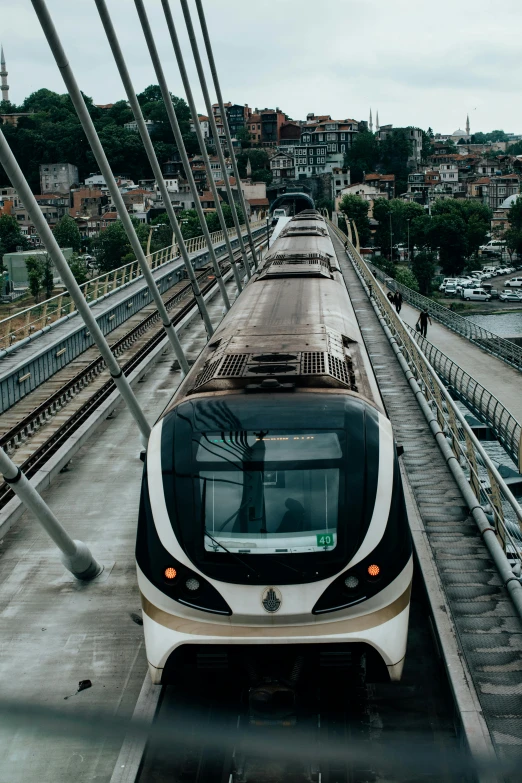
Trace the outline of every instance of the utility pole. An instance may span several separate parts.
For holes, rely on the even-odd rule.
[[[391,210],[390,208],[389,215],[389,220],[390,242],[390,261],[393,262],[393,240],[392,221],[392,217]]]

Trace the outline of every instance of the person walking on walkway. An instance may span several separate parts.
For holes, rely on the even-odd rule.
[[[427,330],[428,320],[431,326],[432,322],[427,310],[423,309],[420,314],[416,326],[420,332],[421,336],[425,338],[427,334]]]
[[[394,304],[395,299],[394,298],[394,294],[390,291],[388,291],[387,296],[387,297],[391,304]]]
[[[396,291],[394,298],[395,309],[396,309],[397,314],[399,314],[401,310],[403,301],[402,293],[401,295],[400,291]]]

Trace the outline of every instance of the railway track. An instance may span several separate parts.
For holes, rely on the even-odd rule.
[[[2,418],[2,424],[9,427],[0,436],[0,444],[11,456],[15,455],[17,463],[29,478],[34,475],[114,390],[114,383],[109,375],[104,361],[94,345],[79,357],[8,411]],[[129,374],[164,338],[165,334],[155,305],[151,305],[140,312],[141,319],[136,316],[113,333],[110,347],[118,358],[125,374]],[[168,310],[173,313],[172,322],[175,326],[196,307],[190,282],[179,282],[163,297]],[[211,269],[206,268],[198,274],[198,281],[203,294],[209,293],[217,285]],[[15,494],[5,482],[0,482],[0,508],[4,507]],[[220,264],[223,275],[231,268],[229,263],[221,260]],[[234,258],[240,262],[240,251],[234,253]],[[57,380],[63,382],[56,388]]]
[[[325,669],[309,667],[303,670],[294,723],[257,726],[250,718],[248,708],[248,689],[237,684],[235,671],[219,671],[205,681],[196,670],[180,684],[163,687],[154,722],[160,741],[155,741],[153,734],[134,776],[127,770],[125,783],[297,783],[415,783],[419,780],[443,782],[475,779],[461,775],[469,762],[455,730],[454,705],[443,664],[433,638],[427,601],[417,573],[413,588],[407,661],[401,683],[365,683],[363,671],[357,668],[347,672],[335,667]]]

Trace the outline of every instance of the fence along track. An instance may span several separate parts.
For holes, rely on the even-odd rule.
[[[37,472],[43,465],[65,442],[75,430],[79,428],[93,412],[115,389],[113,380],[109,379],[40,446],[19,466],[29,478]],[[151,338],[141,345],[128,361],[121,367],[126,375],[135,368],[149,352],[153,350],[165,337],[163,329],[158,329]],[[175,326],[196,306],[192,296],[189,301],[178,311],[172,321]],[[0,509],[14,496],[12,490],[4,482],[0,487]],[[31,424],[30,417],[35,423],[38,416],[43,416],[42,412],[37,413],[43,404],[24,420],[24,428],[29,432],[36,431],[38,425]],[[201,290],[203,295],[210,293],[217,283],[214,278]],[[157,312],[150,314],[144,321],[158,321]],[[105,369],[102,357],[91,364],[102,363],[97,374]],[[229,263],[221,262],[222,269],[225,274],[231,267]],[[181,292],[179,292],[166,303],[179,301]],[[134,328],[143,334],[143,321]],[[125,335],[119,342],[123,344],[129,340],[129,335]],[[262,235],[256,239],[258,245],[265,241]],[[189,293],[188,289],[192,290],[190,283],[183,290]],[[8,438],[7,432],[0,443]],[[69,381],[66,385],[70,386],[73,381]],[[61,394],[60,390],[53,397]]]
[[[522,509],[450,395],[427,358],[391,305],[387,297],[367,265],[343,232],[337,227],[330,223],[332,229],[347,248],[355,267],[367,286],[372,288],[373,296],[381,315],[390,331],[432,411],[466,477],[477,502],[487,516],[500,544],[509,561],[522,566]]]
[[[461,316],[440,304],[424,296],[391,278],[375,265],[363,262],[361,257],[361,262],[373,273],[374,277],[386,283],[391,289],[400,291],[404,299],[414,307],[420,310],[426,309],[431,317],[435,319],[451,330],[469,340],[484,350],[496,356],[517,369],[522,371],[522,347],[483,328],[474,323],[469,319]],[[337,232],[337,227],[333,227]]]
[[[0,320],[0,350],[8,347],[65,316],[72,314],[76,309],[67,292],[63,292],[48,299]],[[83,283],[80,287],[87,302],[94,303],[99,298],[115,292],[119,289],[142,276],[138,261],[134,261]],[[154,270],[181,257],[177,243],[154,252],[146,257],[150,268]],[[187,253],[191,254],[205,249],[207,244],[203,235],[186,240]],[[214,246],[225,240],[222,230],[211,234],[212,243]],[[255,230],[264,224],[264,220],[251,224],[251,229]],[[235,228],[229,228],[227,233],[232,238],[236,236]]]
[[[473,411],[484,418],[486,422],[495,433],[499,441],[522,472],[522,426],[497,398],[455,362],[412,328],[408,326],[410,332],[431,364],[442,378]]]

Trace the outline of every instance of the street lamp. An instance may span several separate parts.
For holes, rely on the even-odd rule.
[[[269,224],[270,218],[269,213],[266,218],[267,239],[267,251],[270,247],[270,243]]]
[[[411,266],[410,253],[410,224],[411,218],[407,218],[407,247],[408,261],[408,265]]]
[[[391,210],[390,208],[389,215],[389,220],[390,242],[390,261],[393,262],[393,240],[392,221],[392,217]]]

